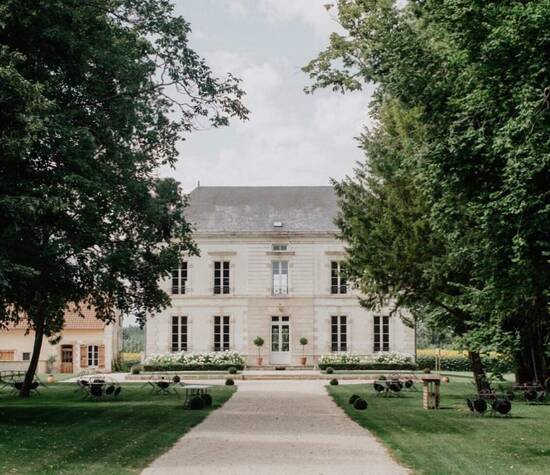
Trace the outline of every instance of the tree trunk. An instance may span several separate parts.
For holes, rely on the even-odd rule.
[[[484,366],[480,356],[479,352],[469,351],[468,354],[470,361],[472,369],[477,390],[479,392],[483,390],[491,390],[490,385],[487,379]]]
[[[44,334],[44,325],[40,325],[35,328],[35,335],[34,342],[33,351],[25,377],[22,388],[19,394],[20,397],[30,397],[31,386],[33,382],[36,371],[38,365]]]

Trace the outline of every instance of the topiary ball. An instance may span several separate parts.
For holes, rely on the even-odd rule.
[[[203,399],[199,396],[195,396],[189,401],[189,405],[190,409],[197,410],[203,409],[205,407],[205,403]]]
[[[358,410],[366,410],[368,406],[368,405],[367,401],[361,398],[359,398],[355,400],[353,404],[353,407]]]
[[[385,375],[380,375],[378,378],[378,380],[382,381],[386,381],[387,379]]]
[[[228,372],[230,374],[236,374],[237,372],[237,368],[232,366],[233,367],[229,367]]]
[[[354,404],[355,401],[360,398],[360,396],[356,394],[353,394],[349,399],[349,404]]]
[[[330,385],[337,385],[339,384],[337,379],[333,378],[335,379],[331,379],[330,381]]]
[[[328,374],[332,374],[334,373],[334,369],[332,367],[328,367],[326,370],[327,375]]]
[[[423,373],[427,374],[431,373],[431,369],[427,367],[423,369]]]
[[[176,374],[173,378],[173,382],[176,383],[176,384],[181,382],[181,378],[177,375]]]
[[[201,395],[201,397],[203,401],[205,406],[208,407],[212,405],[213,400],[211,395],[206,393],[205,393]]]
[[[231,386],[235,384],[234,380],[230,378],[228,378],[227,380],[226,378],[225,385]]]

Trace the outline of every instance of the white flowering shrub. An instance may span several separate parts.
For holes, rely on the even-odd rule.
[[[328,365],[351,364],[357,364],[361,362],[359,356],[354,355],[347,353],[336,353],[332,354],[327,354],[323,355],[319,358],[318,365]]]
[[[181,352],[161,354],[153,354],[146,358],[144,365],[156,367],[167,367],[176,365],[191,366],[227,366],[234,365],[240,367],[245,366],[246,360],[244,355],[235,351],[222,351],[220,352]]]
[[[415,362],[412,356],[408,354],[396,352],[380,352],[382,353],[377,353],[368,357],[366,362],[372,363],[387,364],[411,364]]]

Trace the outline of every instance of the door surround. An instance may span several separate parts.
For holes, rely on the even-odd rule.
[[[286,315],[281,316],[275,315],[270,317],[270,363],[276,365],[286,365],[290,364],[291,358],[291,349],[290,345],[291,339],[291,334],[290,317]]]

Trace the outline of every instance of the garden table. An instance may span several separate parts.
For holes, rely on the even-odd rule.
[[[184,407],[188,407],[190,401],[193,397],[197,396],[201,396],[204,394],[208,394],[208,390],[213,386],[207,385],[198,385],[200,384],[188,385],[186,383],[183,387],[185,391]]]

